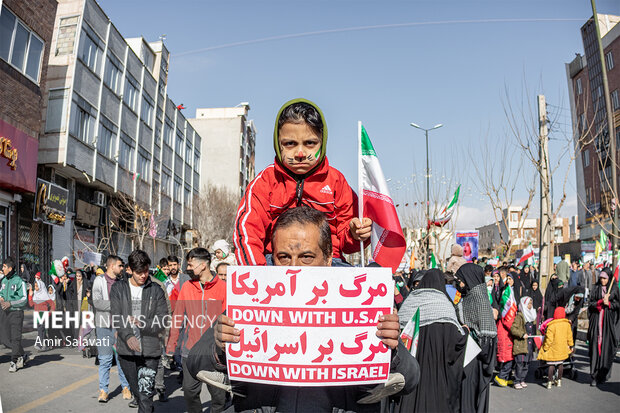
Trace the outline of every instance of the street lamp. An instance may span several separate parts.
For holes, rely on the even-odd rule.
[[[429,162],[428,139],[428,132],[431,130],[437,129],[443,126],[443,124],[438,124],[429,129],[422,128],[422,127],[414,123],[409,123],[413,127],[425,131],[426,145],[426,208],[427,226],[430,221],[429,200],[430,197],[429,192],[429,185],[430,175]],[[425,264],[428,265],[429,237],[427,228],[426,246],[425,259]]]

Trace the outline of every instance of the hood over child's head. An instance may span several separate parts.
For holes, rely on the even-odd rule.
[[[274,146],[277,160],[288,170],[297,175],[305,175],[313,170],[325,160],[325,151],[327,140],[327,127],[322,113],[319,107],[309,100],[298,98],[284,104],[278,113],[274,130]]]

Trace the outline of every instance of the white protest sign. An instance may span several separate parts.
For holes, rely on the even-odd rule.
[[[231,380],[297,386],[324,386],[381,383],[387,380],[390,366],[391,352],[376,335],[379,316],[392,313],[394,282],[389,268],[252,266],[254,267],[228,267],[227,280],[227,315],[235,321],[235,328],[240,330],[240,342],[226,345],[228,373]]]

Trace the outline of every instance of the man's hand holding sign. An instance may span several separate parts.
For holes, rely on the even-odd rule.
[[[282,214],[274,230],[272,240],[275,267],[235,267],[228,270],[227,314],[220,316],[190,356],[188,369],[194,376],[201,370],[226,371],[233,383],[233,388],[247,397],[232,399],[236,410],[245,410],[273,404],[278,411],[293,411],[298,409],[287,404],[293,399],[303,400],[304,410],[322,411],[334,407],[359,410],[356,400],[366,394],[369,388],[359,385],[385,382],[390,373],[399,372],[405,377],[404,393],[411,392],[419,378],[419,369],[416,361],[399,341],[400,329],[397,315],[392,313],[394,285],[389,268],[331,268],[331,236],[324,215],[306,207],[299,207]],[[297,386],[289,396],[287,386]]]

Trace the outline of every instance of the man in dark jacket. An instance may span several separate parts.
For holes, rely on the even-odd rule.
[[[160,335],[164,334],[164,318],[168,313],[166,298],[163,290],[159,285],[152,282],[149,276],[149,268],[151,261],[145,251],[135,250],[128,256],[128,267],[132,277],[115,282],[110,292],[112,322],[118,334],[117,347],[121,367],[127,378],[132,392],[138,399],[139,412],[151,413],[153,406],[153,398],[155,391],[155,382],[156,372],[161,354]]]
[[[359,404],[358,400],[367,394],[368,386],[296,387],[237,382],[233,382],[233,390],[247,397],[233,397],[234,411],[243,411],[250,410],[258,412],[284,411],[288,412],[303,411],[321,412],[344,411],[367,412],[380,410],[380,403],[368,404]],[[275,265],[294,266],[330,266],[332,246],[329,227],[324,214],[306,206],[302,206],[288,210],[281,215],[272,233],[273,258]],[[239,338],[239,331],[234,329],[234,322],[227,316],[221,315],[210,329],[201,338],[191,350],[187,362],[187,370],[193,376],[204,370],[226,372],[225,342],[236,342]],[[383,319],[378,325],[376,334],[391,351],[392,355],[390,373],[401,373],[405,382],[402,394],[410,393],[418,383],[420,375],[418,363],[399,340],[400,331],[398,318],[396,314],[383,315]]]

